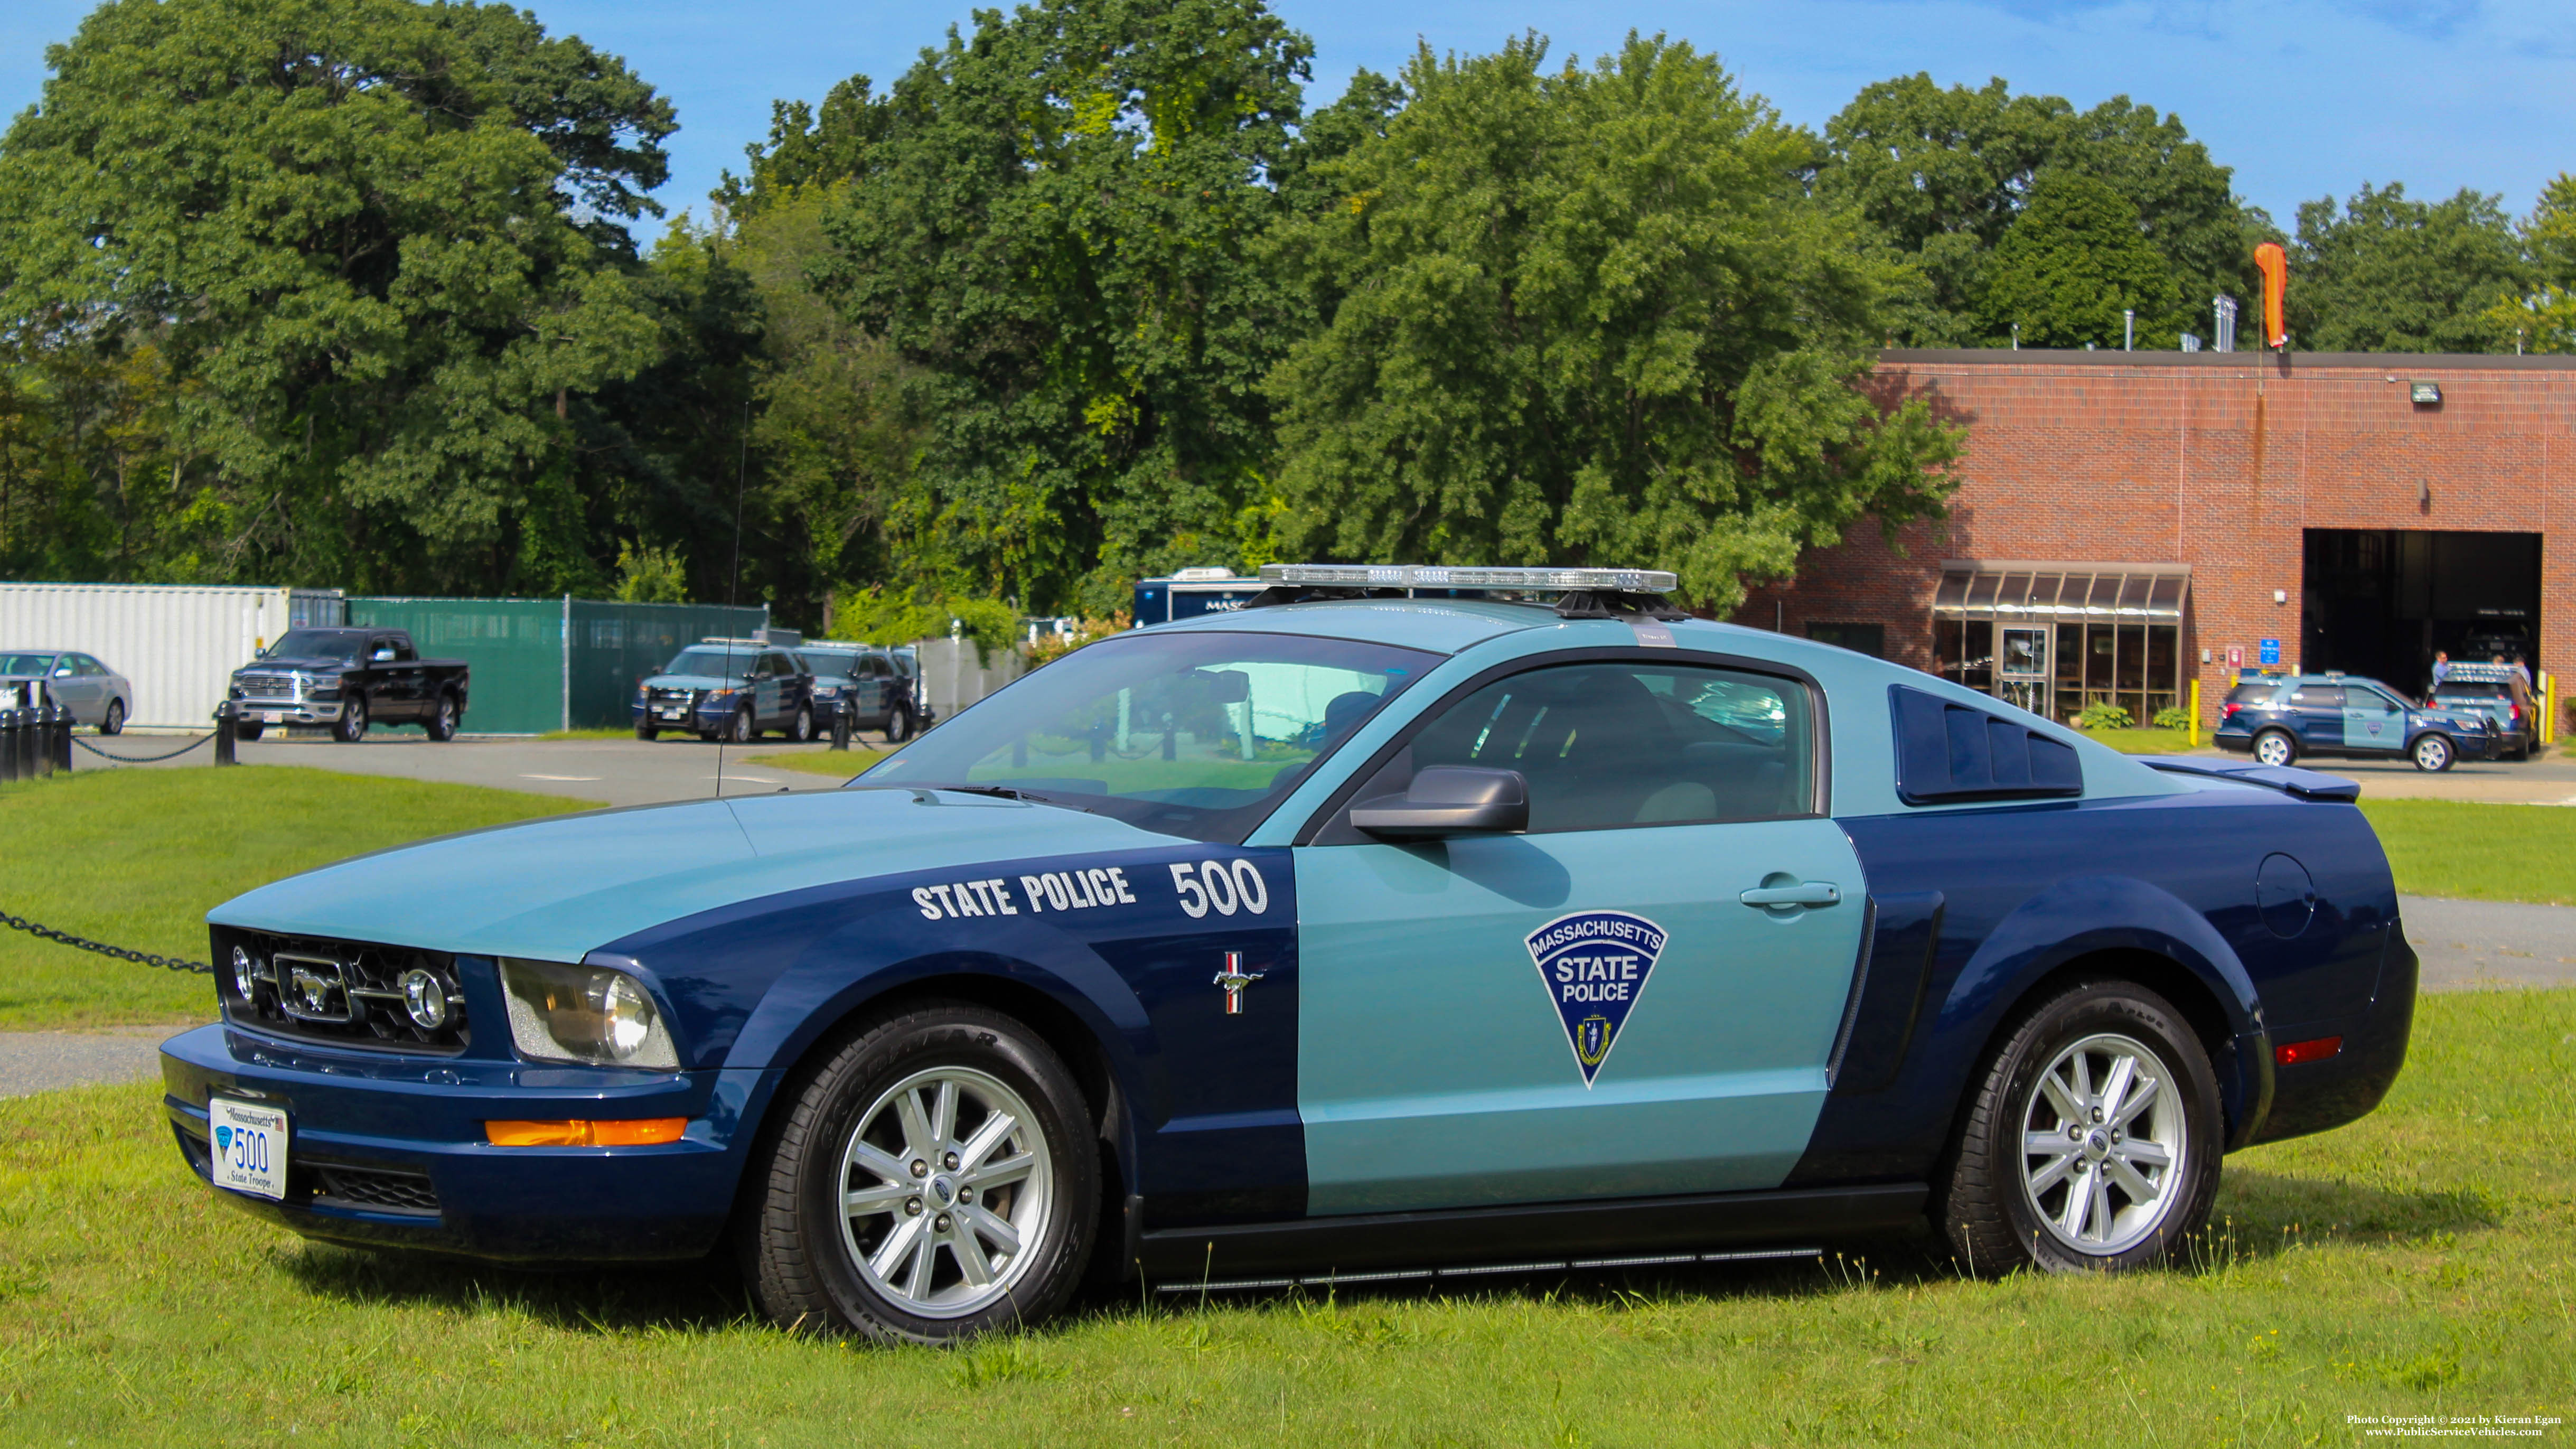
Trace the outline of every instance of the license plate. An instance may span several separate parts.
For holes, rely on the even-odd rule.
[[[286,1112],[281,1109],[223,1098],[209,1098],[209,1116],[212,1180],[216,1186],[282,1200],[285,1194],[290,1134]]]
[[[278,711],[264,711],[261,716],[262,722],[268,724],[276,724],[283,722],[283,714]]]
[[[682,717],[683,710],[675,708],[665,708],[659,712],[661,717],[665,719],[678,719]]]

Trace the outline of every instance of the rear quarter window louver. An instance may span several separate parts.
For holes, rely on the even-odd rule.
[[[1897,789],[1905,803],[1918,805],[1990,800],[2068,798],[2082,794],[2083,780],[2080,761],[2074,747],[1993,714],[1902,685],[1890,687],[1897,760]]]

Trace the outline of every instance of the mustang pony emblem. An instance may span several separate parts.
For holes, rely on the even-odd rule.
[[[1225,1015],[1242,1015],[1242,993],[1245,988],[1262,978],[1266,973],[1244,973],[1241,952],[1229,951],[1225,953],[1225,970],[1215,976],[1212,982],[1226,991]]]

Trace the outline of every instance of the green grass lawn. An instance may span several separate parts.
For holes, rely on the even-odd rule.
[[[2231,1157],[2214,1239],[2186,1265],[2132,1276],[1963,1281],[1912,1239],[1797,1265],[1506,1280],[1460,1296],[1420,1290],[1096,1302],[1070,1322],[954,1352],[892,1351],[787,1336],[746,1320],[738,1290],[718,1268],[531,1275],[314,1247],[221,1204],[181,1166],[149,1087],[83,1089],[12,1103],[0,1126],[0,1440],[22,1444],[763,1445],[891,1443],[1383,1445],[2342,1444],[2361,1442],[2345,1415],[2570,1414],[2576,1395],[2576,992],[2492,992],[2426,999],[2408,1069],[2381,1111],[2348,1128]]]
[[[254,886],[349,856],[433,835],[586,807],[579,801],[483,788],[385,779],[296,767],[248,766],[228,769],[77,771],[70,777],[0,786],[0,910],[108,943],[202,962],[207,953],[206,910]],[[213,997],[205,977],[146,968],[0,929],[0,1029],[22,1030],[195,1020],[210,1017]]]
[[[2470,899],[2576,904],[2576,809],[2412,799],[2372,800],[2366,791],[2359,805],[2378,831],[2400,889],[2410,893]]]
[[[2201,732],[2198,746],[2194,745],[2189,731],[2145,728],[2087,730],[2078,732],[2123,754],[2163,755],[2192,753],[2195,749],[2211,749],[2208,730]]]

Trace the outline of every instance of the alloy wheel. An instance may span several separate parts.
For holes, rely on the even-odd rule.
[[[2062,1050],[2032,1086],[2022,1112],[2022,1185],[2026,1201],[2053,1237],[2078,1252],[2107,1258],[2146,1241],[2166,1221],[2187,1175],[2190,1147],[2182,1098],[2165,1063],[2141,1041],[2116,1033],[2100,1033],[2079,1040]]]
[[[1019,1095],[995,1077],[970,1068],[949,1066],[924,1070],[896,1083],[865,1111],[841,1154],[842,1237],[851,1259],[878,1292],[909,1313],[935,1319],[966,1317],[1011,1294],[1028,1273],[1053,1208],[1051,1158],[1035,1114]]]
[[[2276,731],[2269,732],[2256,739],[2254,753],[2258,762],[2268,766],[2285,766],[2290,764],[2295,757],[2294,747],[2285,735]]]
[[[2452,759],[2452,751],[2448,740],[2437,734],[2427,734],[2418,739],[2413,750],[2413,760],[2418,769],[2427,772],[2439,772],[2448,768]]]

